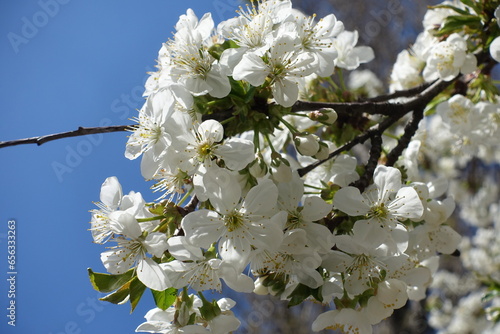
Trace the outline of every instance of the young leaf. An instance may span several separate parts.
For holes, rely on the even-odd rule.
[[[114,292],[103,297],[100,300],[109,302],[115,304],[121,304],[125,303],[128,299],[130,290],[129,291],[130,283],[127,283]]]
[[[111,292],[121,287],[131,279],[133,275],[134,270],[133,268],[129,270],[123,274],[118,275],[114,275],[101,273],[97,273],[93,272],[91,268],[88,268],[88,272],[90,280],[95,290],[106,293]]]
[[[287,306],[290,307],[298,305],[311,295],[312,289],[303,284],[299,283],[295,289],[293,291],[287,298],[291,298]]]
[[[137,305],[143,294],[146,288],[146,287],[137,277],[133,277],[135,278],[130,282],[130,295],[131,313],[132,313]]]
[[[173,288],[168,288],[167,290],[161,291],[151,290],[152,293],[157,307],[163,310],[165,310],[171,306],[175,301],[177,296],[177,289]]]

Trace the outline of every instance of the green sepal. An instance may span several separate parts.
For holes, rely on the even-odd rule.
[[[201,305],[203,306],[198,308],[203,319],[207,321],[210,321],[222,313],[220,308],[215,300],[211,302],[208,301],[201,292],[198,292],[198,294],[203,304]]]
[[[177,292],[178,290],[174,288],[169,288],[163,291],[158,291],[151,289],[156,306],[164,311],[172,305],[175,301],[177,297]]]
[[[356,295],[355,301],[356,299],[360,306],[365,307],[366,307],[367,304],[369,299],[374,296],[374,289],[367,289],[361,294],[357,296]]]
[[[88,272],[91,283],[95,290],[105,293],[111,292],[121,287],[129,281],[130,281],[132,277],[134,272],[134,268],[130,269],[126,272],[122,274],[118,275],[114,275],[101,273],[97,273],[93,272],[91,268],[88,268]]]

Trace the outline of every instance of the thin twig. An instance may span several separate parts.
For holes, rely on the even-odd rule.
[[[416,110],[413,113],[412,119],[408,122],[405,128],[404,133],[400,138],[397,145],[387,154],[386,166],[393,166],[396,162],[403,151],[407,148],[409,143],[410,143],[411,139],[415,134],[418,128],[420,122],[423,118],[424,114],[424,109]]]
[[[95,134],[116,132],[125,131],[131,128],[131,125],[117,125],[119,126],[96,127],[80,127],[76,130],[72,131],[29,138],[7,141],[0,142],[0,148],[25,144],[32,144],[41,145],[47,142],[59,139],[86,135]]]
[[[396,104],[384,103],[388,106],[397,106],[390,115],[391,116],[385,118],[382,122],[375,125],[362,134],[357,136],[353,140],[334,151],[325,159],[317,161],[298,170],[299,175],[302,176],[306,174],[320,165],[342,153],[349,150],[358,144],[361,144],[377,135],[381,136],[384,131],[394,124],[407,113],[414,110],[423,110],[428,103],[458,78],[453,79],[455,80],[447,81],[438,80],[414,98],[402,104]]]
[[[368,161],[365,166],[365,170],[363,175],[356,181],[349,185],[358,188],[362,193],[370,183],[372,179],[380,157],[382,152],[382,137],[380,132],[379,135],[373,136],[371,139],[371,143],[370,156]]]
[[[375,102],[389,101],[389,100],[402,97],[411,97],[422,92],[426,89],[431,85],[434,83],[425,83],[416,87],[405,90],[396,91],[392,93],[384,95],[380,95],[372,98],[365,99],[364,101]]]

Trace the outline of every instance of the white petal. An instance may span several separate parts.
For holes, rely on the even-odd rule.
[[[491,56],[495,61],[500,62],[500,37],[496,37],[490,45],[489,51]]]
[[[221,314],[209,322],[210,328],[210,333],[217,333],[224,334],[232,332],[238,329],[241,323],[232,313],[230,314]]]
[[[462,239],[461,235],[452,228],[446,225],[442,225],[434,234],[433,242],[436,244],[436,250],[444,254],[450,254],[457,250],[458,245]]]
[[[168,239],[168,249],[170,254],[178,260],[185,261],[189,260],[194,261],[199,260],[203,258],[202,252],[200,248],[189,244],[184,236],[176,236]]]
[[[377,187],[379,192],[379,203],[386,202],[389,195],[398,191],[401,187],[401,174],[399,170],[395,168],[382,165],[380,165],[375,169],[374,176],[374,183]]]
[[[165,273],[160,266],[156,262],[149,258],[143,258],[138,262],[137,271],[137,276],[140,281],[149,288],[158,291],[162,291],[170,287],[171,285]]]
[[[137,239],[142,233],[140,226],[137,221],[132,215],[127,212],[123,211],[116,211],[109,214],[110,222],[110,229],[117,234],[121,234],[133,239]]]
[[[253,53],[248,54],[244,55],[239,63],[234,69],[233,74],[233,78],[238,81],[240,80],[244,80],[248,82],[253,86],[257,87],[263,84],[266,78],[269,73],[269,69],[262,59],[257,55]]]
[[[390,212],[397,217],[415,219],[421,218],[423,213],[423,206],[421,201],[417,193],[414,188],[410,187],[402,187],[397,193],[396,197],[387,207]]]
[[[219,145],[214,151],[215,154],[223,159],[226,165],[229,169],[237,171],[241,170],[254,160],[254,145],[252,141],[244,139],[236,138],[232,138],[226,141],[225,141],[223,145]]]
[[[223,261],[220,268],[220,276],[231,289],[240,292],[249,293],[253,291],[255,287],[253,280],[250,277],[239,272],[230,264],[224,261]]]
[[[365,199],[357,188],[351,186],[339,189],[334,197],[333,202],[334,208],[339,210],[351,216],[359,216],[367,214],[371,207],[367,204]]]
[[[337,310],[331,310],[333,311],[328,311],[319,315],[314,321],[312,325],[312,330],[316,332],[317,332],[326,328],[327,327],[333,326],[335,323],[335,317],[338,315],[339,311]]]
[[[143,243],[144,246],[149,253],[159,258],[161,258],[163,254],[167,249],[168,245],[167,242],[167,238],[165,234],[164,233],[156,232],[152,232],[154,233],[149,233]]]
[[[230,93],[231,89],[230,81],[228,77],[222,73],[222,69],[218,66],[213,65],[211,70],[208,74],[206,81],[211,88],[209,92],[210,95],[217,98],[221,98],[225,97]]]
[[[231,174],[228,170],[214,166],[214,167],[207,168],[206,172],[202,180],[206,194],[216,211],[223,215],[228,214],[233,211],[236,206],[240,201],[241,193],[241,188],[235,175]]]
[[[123,195],[122,188],[117,178],[114,176],[112,177],[108,177],[104,182],[101,187],[100,196],[100,201],[107,206],[112,210],[116,210],[119,206]]]
[[[129,256],[124,251],[120,252],[120,247],[119,249],[102,252],[100,257],[103,264],[108,272],[114,275],[122,274],[125,272],[134,264],[135,260],[135,256]]]
[[[294,81],[284,78],[280,78],[282,79],[276,81],[272,87],[273,96],[277,103],[284,107],[291,107],[298,99],[299,89],[298,82]]]
[[[199,246],[203,248],[209,248],[211,244],[217,241],[225,230],[224,223],[216,212],[204,209],[192,212],[191,212],[182,219],[181,224],[188,242],[191,244]]]
[[[326,202],[318,196],[312,196],[306,198],[304,202],[302,214],[304,220],[311,221],[316,221],[321,219],[325,217],[332,209],[332,205]]]
[[[212,143],[220,142],[223,138],[224,132],[223,126],[217,121],[213,120],[206,120],[199,126],[198,131],[202,137],[202,141],[208,140],[211,144]]]
[[[244,213],[251,215],[255,215],[266,214],[272,211],[276,207],[277,203],[278,194],[278,190],[275,184],[270,180],[266,179],[250,190],[244,200],[241,211]]]
[[[359,63],[364,63],[369,62],[375,58],[375,56],[374,52],[372,48],[367,46],[357,46],[359,47],[355,47],[351,53],[352,58],[353,57],[357,57],[359,59]]]

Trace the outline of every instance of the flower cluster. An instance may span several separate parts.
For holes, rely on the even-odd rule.
[[[338,329],[346,333],[372,333],[372,327],[409,302],[424,299],[438,267],[439,255],[456,253],[462,239],[449,223],[456,201],[447,193],[448,184],[433,176],[446,156],[438,142],[451,154],[473,154],[481,146],[485,155],[498,145],[500,108],[479,74],[475,53],[480,38],[450,28],[449,11],[471,14],[475,8],[449,2],[430,10],[424,21],[425,30],[410,51],[401,52],[393,69],[391,91],[409,89],[426,82],[450,82],[467,75],[478,80],[470,95],[439,91],[420,91],[426,100],[423,107],[412,98],[414,119],[429,104],[425,126],[412,130],[413,124],[402,116],[400,105],[389,96],[384,106],[399,108],[377,124],[376,112],[331,108],[342,104],[359,89],[374,96],[382,84],[368,72],[357,72],[348,96],[342,76],[333,77],[337,71],[354,70],[375,57],[371,48],[357,45],[358,32],[344,30],[344,25],[332,14],[318,20],[293,9],[291,1],[263,0],[239,10],[236,17],[215,25],[209,13],[198,18],[191,9],[178,19],[173,37],[161,46],[158,57],[158,70],[148,77],[145,99],[127,142],[125,156],[130,159],[140,158],[143,178],[155,181],[153,189],[160,194],[156,201],[147,204],[138,192],[123,196],[121,185],[115,177],[108,178],[101,187],[101,201],[92,212],[91,230],[95,243],[116,243],[100,256],[109,274],[89,273],[96,290],[112,293],[103,299],[116,303],[131,302],[133,309],[146,287],[152,290],[157,307],[146,314],[146,320],[136,331],[155,333],[228,333],[237,329],[240,323],[230,310],[235,302],[225,298],[209,303],[202,291],[222,291],[224,285],[237,292],[275,295],[293,305],[312,299],[332,307],[313,321],[312,330]],[[426,171],[420,167],[423,154],[431,160]],[[368,140],[372,143],[355,152],[351,148]],[[399,150],[399,160],[384,165]],[[442,92],[436,103],[428,103]]]

